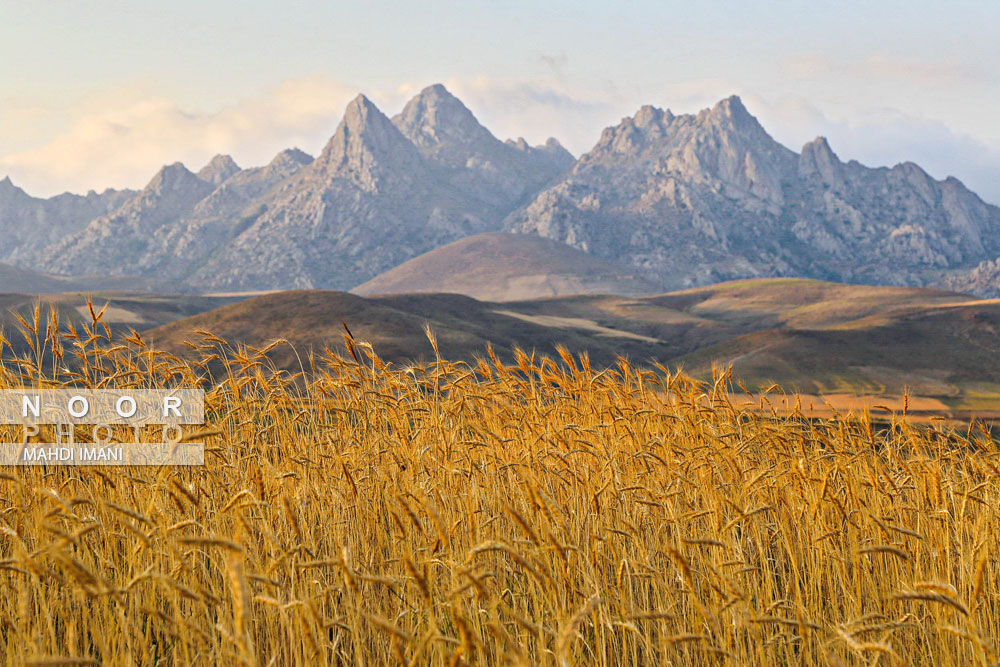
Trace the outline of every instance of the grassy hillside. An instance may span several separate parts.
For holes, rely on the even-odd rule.
[[[169,286],[155,279],[126,276],[88,276],[78,277],[57,276],[0,263],[0,293],[39,294],[71,293],[89,291],[133,291],[137,290],[154,291],[171,291]]]
[[[54,312],[63,331],[68,323],[79,329],[81,324],[92,324],[88,299],[94,305],[95,311],[104,311],[102,321],[113,333],[123,333],[133,329],[140,331],[152,328],[239,301],[240,297],[211,297],[192,295],[170,295],[124,292],[92,292],[86,293],[38,294],[0,294],[0,329],[4,334],[9,345],[17,352],[25,352],[27,343],[20,330],[19,317],[32,324],[37,312],[42,336]]]
[[[794,390],[816,394],[850,393],[899,396],[904,392],[933,398],[956,410],[996,410],[1000,404],[1000,344],[995,332],[1000,321],[1000,303],[942,291],[913,288],[856,286],[797,279],[779,279],[734,282],[648,297],[592,295],[491,303],[456,295],[429,294],[363,297],[335,292],[295,292],[265,295],[153,329],[147,335],[164,349],[181,354],[195,354],[182,344],[197,329],[260,348],[279,338],[293,345],[276,347],[271,354],[280,367],[297,370],[303,357],[329,346],[342,351],[343,320],[359,340],[369,342],[387,362],[406,363],[434,358],[423,329],[429,326],[436,335],[444,357],[470,360],[485,353],[487,341],[507,359],[515,346],[551,356],[559,344],[576,353],[586,351],[596,365],[613,364],[619,353],[637,362],[679,366],[698,377],[711,377],[712,366],[733,366],[736,376],[752,389],[775,382]]]
[[[508,358],[514,346],[554,355],[556,344],[564,344],[575,350],[588,350],[598,364],[612,364],[619,353],[645,357],[662,344],[636,338],[631,332],[623,330],[616,336],[595,336],[590,330],[573,327],[560,328],[536,323],[504,313],[505,305],[477,301],[468,297],[452,294],[401,295],[365,298],[341,292],[321,291],[294,291],[261,296],[185,319],[149,331],[146,335],[159,348],[181,354],[190,353],[183,341],[199,339],[194,330],[213,332],[229,341],[262,348],[279,339],[291,342],[273,349],[271,356],[280,367],[295,371],[310,352],[321,354],[326,347],[343,352],[344,322],[358,340],[371,344],[383,359],[400,364],[432,359],[436,356],[425,333],[428,326],[435,335],[441,354],[450,358],[470,360],[485,355],[488,342]]]

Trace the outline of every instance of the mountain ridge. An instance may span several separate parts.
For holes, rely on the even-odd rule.
[[[540,147],[509,145],[493,137],[461,102],[441,86],[431,86],[407,104],[415,138],[417,124],[432,137],[418,146],[367,97],[360,93],[347,106],[334,132],[315,160],[296,150],[281,151],[267,166],[242,170],[230,156],[217,155],[195,174],[179,163],[163,166],[140,193],[130,193],[116,210],[98,216],[56,242],[28,253],[20,261],[46,265],[60,274],[103,271],[113,274],[154,275],[181,282],[194,290],[227,291],[254,289],[332,287],[349,288],[416,255],[471,234],[498,229],[506,215],[566,168],[573,159],[554,139]],[[450,132],[446,151],[431,150],[438,130]],[[461,121],[438,122],[437,114]]]
[[[670,287],[686,287],[745,277],[798,276],[880,284],[934,284],[955,270],[969,270],[983,260],[1000,255],[1000,210],[982,201],[955,179],[936,181],[911,162],[888,168],[868,168],[855,161],[841,162],[824,137],[807,143],[798,154],[772,139],[735,95],[695,114],[678,115],[648,105],[606,130],[592,150],[583,155],[560,182],[543,191],[531,204],[512,213],[504,224],[507,231],[536,234],[572,245],[614,261],[622,261],[648,270]]]
[[[0,261],[66,275],[103,273],[163,278],[202,291],[308,288],[349,289],[426,252],[472,235],[498,231],[534,235],[567,245],[614,264],[630,266],[663,287],[682,288],[733,279],[773,276],[800,276],[856,283],[962,286],[981,295],[1000,293],[1000,273],[990,265],[1000,262],[1000,208],[986,203],[954,177],[936,181],[912,161],[878,169],[840,159],[823,136],[806,143],[798,153],[776,142],[736,95],[693,114],[678,114],[648,104],[603,131],[592,149],[575,160],[554,138],[536,147],[521,139],[498,140],[461,101],[439,83],[422,89],[391,119],[362,93],[349,103],[329,140],[315,160],[295,148],[280,152],[267,166],[241,169],[230,156],[216,155],[195,174],[179,163],[163,166],[142,190],[68,195],[42,200],[31,198],[5,178],[0,188]]]

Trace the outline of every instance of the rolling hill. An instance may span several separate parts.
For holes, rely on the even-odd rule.
[[[49,294],[118,291],[143,291],[165,293],[173,292],[175,286],[153,278],[140,278],[132,276],[93,275],[89,276],[62,276],[43,273],[26,268],[0,263],[0,294]]]
[[[31,322],[37,306],[43,321],[40,328],[43,336],[51,314],[55,311],[63,331],[68,322],[78,330],[81,324],[91,324],[91,318],[87,304],[90,297],[96,310],[106,307],[103,319],[113,333],[125,333],[132,329],[140,331],[156,327],[239,301],[243,297],[233,296],[169,295],[122,291],[95,291],[89,292],[38,294],[22,294],[0,293],[0,328],[7,340],[7,346],[20,355],[27,349],[24,337],[18,333],[18,315]],[[3,349],[3,354],[9,354],[10,349]]]
[[[125,291],[92,293],[98,307],[109,303],[104,319],[114,331],[139,330],[155,347],[187,357],[198,354],[183,342],[200,338],[194,330],[209,331],[233,343],[264,347],[278,338],[290,342],[269,352],[278,367],[295,372],[308,364],[308,355],[329,348],[344,354],[342,321],[359,341],[368,342],[384,360],[400,365],[435,358],[424,327],[434,331],[443,358],[470,361],[485,354],[489,343],[502,358],[511,359],[515,347],[554,357],[558,344],[576,353],[587,352],[595,366],[611,365],[620,354],[639,364],[659,363],[708,379],[714,368],[733,368],[734,377],[752,390],[775,383],[787,390],[820,396],[863,395],[898,399],[905,391],[952,414],[1000,413],[1000,300],[985,300],[952,292],[914,288],[858,286],[799,279],[764,279],[726,283],[651,296],[578,295],[498,302],[440,293],[363,296],[335,291],[301,291],[248,295],[161,295]],[[62,322],[90,322],[85,293],[45,295],[0,294],[0,325],[17,353],[25,350],[24,341],[16,333],[16,313],[30,320],[37,302],[43,315],[54,308]],[[30,281],[41,291],[54,278],[15,271],[11,279]]]
[[[436,292],[462,294],[482,300],[507,301],[577,294],[616,294],[632,296],[658,293],[664,291],[659,285],[643,277],[641,270],[599,258],[562,243],[531,235],[508,234],[496,232],[474,235],[422,254],[354,288],[352,292],[362,295]]]
[[[343,352],[341,320],[349,326],[357,340],[369,342],[383,359],[400,365],[435,357],[423,329],[428,325],[438,338],[442,356],[452,360],[484,356],[487,342],[508,359],[514,346],[552,356],[558,343],[577,353],[586,351],[595,365],[612,364],[620,353],[636,363],[659,363],[710,378],[713,366],[733,366],[735,376],[752,389],[778,382],[787,389],[816,394],[851,393],[898,397],[907,389],[916,397],[930,397],[952,411],[996,409],[1000,400],[1000,303],[949,292],[916,288],[857,286],[798,279],[767,279],[734,282],[647,297],[584,295],[497,303],[451,294],[411,294],[365,297],[339,292],[305,291],[269,294],[183,319],[148,331],[147,336],[158,347],[186,356],[193,353],[182,341],[198,339],[193,329],[207,330],[227,340],[263,347],[275,339],[286,339],[292,346],[279,346],[270,354],[279,367],[298,371],[300,360],[327,347]]]
[[[196,341],[195,329],[212,332],[226,340],[261,348],[278,339],[288,340],[292,345],[277,348],[271,355],[279,367],[294,371],[309,352],[322,353],[327,346],[344,354],[342,321],[347,324],[356,339],[370,343],[382,359],[400,364],[434,358],[434,353],[425,333],[425,327],[430,327],[436,337],[442,357],[454,360],[485,356],[488,342],[506,357],[515,346],[552,354],[555,343],[562,343],[575,350],[588,350],[597,363],[611,364],[619,353],[645,357],[660,343],[626,330],[604,329],[599,336],[582,321],[568,327],[556,326],[544,320],[536,321],[516,311],[504,310],[507,305],[480,301],[457,294],[414,294],[365,297],[334,291],[293,291],[265,295],[180,320],[148,332],[149,339],[156,347],[181,355],[191,354],[184,340]]]

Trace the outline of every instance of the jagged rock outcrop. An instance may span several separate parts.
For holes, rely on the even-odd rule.
[[[954,291],[972,294],[987,298],[1000,298],[1000,256],[991,260],[985,260],[971,270],[952,273],[944,278],[935,286]]]
[[[854,161],[842,163],[823,137],[809,143],[797,154],[774,141],[735,96],[695,115],[678,115],[648,106],[603,133],[599,142],[564,178],[508,218],[506,229],[560,240],[603,257],[642,267],[670,286],[681,287],[743,277],[794,275],[846,281],[897,284],[928,284],[949,268],[974,265],[1000,251],[1000,209],[985,203],[954,179],[935,181],[912,162],[873,170]]]
[[[200,170],[195,174],[202,180],[216,186],[220,185],[232,176],[241,171],[240,168],[230,155],[216,155]]]

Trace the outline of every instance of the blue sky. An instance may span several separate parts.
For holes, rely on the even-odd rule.
[[[501,138],[522,135],[536,143],[553,134],[577,154],[589,149],[603,128],[647,103],[691,112],[737,92],[772,135],[795,150],[818,134],[827,135],[839,156],[877,165],[913,159],[937,177],[956,175],[993,202],[1000,202],[1000,39],[1000,2],[856,2],[442,2],[151,2],[96,0],[6,0],[0,23],[0,170],[35,194],[142,185],[160,164],[180,159],[195,169],[217,152],[229,152],[244,166],[261,163],[291,144],[316,153],[333,130],[345,103],[361,90],[392,115],[417,89],[443,81]]]

